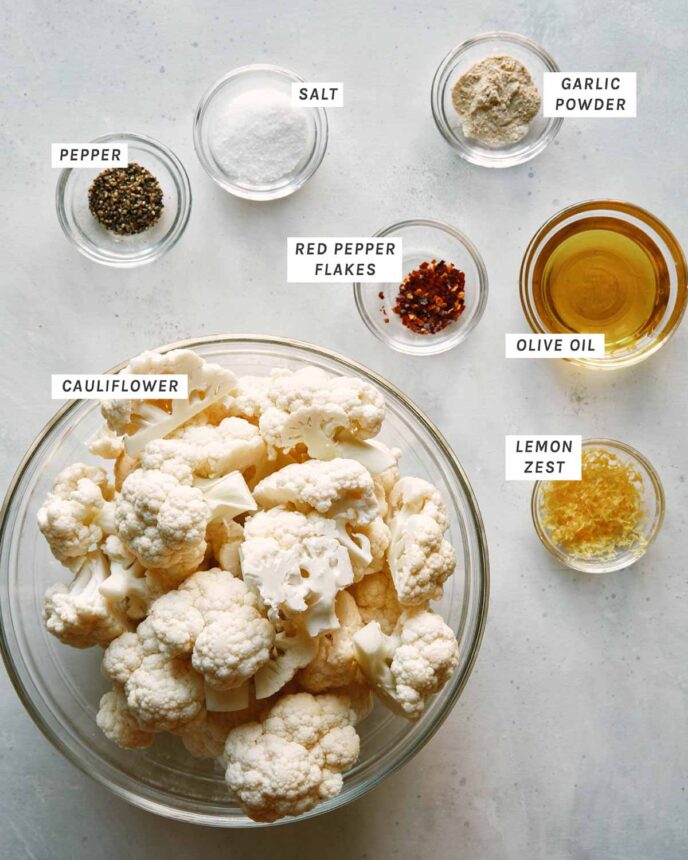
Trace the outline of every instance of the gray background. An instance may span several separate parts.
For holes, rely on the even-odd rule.
[[[378,858],[432,856],[507,860],[628,858],[668,860],[685,856],[688,845],[686,717],[688,634],[686,623],[686,326],[659,355],[635,369],[600,375],[549,361],[505,361],[504,332],[525,330],[517,293],[518,268],[525,245],[536,228],[559,207],[593,196],[620,197],[648,207],[686,241],[685,118],[688,113],[683,2],[492,0],[485,2],[248,2],[13,2],[2,0],[0,119],[2,126],[0,364],[0,481],[4,488],[23,452],[55,408],[48,395],[50,372],[99,372],[147,347],[189,336],[242,331],[288,335],[348,353],[402,386],[445,432],[472,480],[487,524],[493,573],[490,618],[478,663],[461,701],[433,741],[405,768],[356,804],[308,823],[259,832],[224,832],[173,823],[126,805],[63,760],[26,716],[5,674],[0,672],[0,856],[43,858],[291,857]],[[416,216],[444,218],[466,232],[483,252],[492,285],[488,307],[480,326],[460,349],[430,360],[401,357],[380,346],[358,320],[349,286],[294,286],[285,284],[286,235],[364,235],[398,219]],[[429,85],[438,62],[453,45],[482,31],[499,28],[528,34],[546,46],[564,70],[637,71],[640,115],[636,120],[566,120],[555,144],[532,163],[503,172],[463,164],[436,131],[429,110]],[[529,484],[503,483],[504,433],[560,432],[613,436],[636,446],[651,459],[664,480],[669,510],[662,535],[645,560],[627,572],[597,578],[566,572],[540,548],[529,515]],[[347,107],[330,112],[331,145],[321,169],[308,186],[291,198],[271,204],[244,204],[214,186],[196,162],[191,135],[193,109],[206,86],[235,65],[262,61],[285,65],[311,80],[344,80]],[[125,130],[147,133],[172,146],[187,166],[195,195],[191,221],[183,240],[166,258],[140,270],[114,271],[85,260],[64,240],[55,218],[49,144]]]

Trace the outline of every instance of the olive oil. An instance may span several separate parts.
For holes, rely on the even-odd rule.
[[[533,272],[533,298],[543,324],[550,332],[604,333],[606,352],[631,348],[639,341],[652,333],[664,314],[669,298],[670,276],[660,250],[650,238],[633,224],[611,217],[590,217],[571,223],[552,236],[544,247]]]

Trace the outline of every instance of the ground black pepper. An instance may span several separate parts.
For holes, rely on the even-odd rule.
[[[433,334],[442,330],[452,322],[458,319],[465,309],[465,274],[449,262],[432,260],[421,264],[418,268],[407,275],[400,287],[393,312],[398,315],[405,326],[418,334]]]
[[[94,217],[107,229],[119,235],[130,235],[143,232],[157,222],[163,210],[163,194],[159,183],[155,176],[139,164],[133,163],[124,168],[110,168],[103,171],[95,178],[88,191],[89,208]]]

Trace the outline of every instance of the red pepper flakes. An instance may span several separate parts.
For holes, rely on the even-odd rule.
[[[450,263],[433,261],[423,262],[418,268],[407,275],[400,287],[396,302],[392,310],[401,318],[402,324],[417,334],[433,334],[442,330],[461,315],[465,308],[464,296],[465,274]]]

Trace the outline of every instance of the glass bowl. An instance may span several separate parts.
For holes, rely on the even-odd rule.
[[[688,292],[686,261],[680,245],[669,229],[657,218],[642,208],[626,202],[607,200],[594,200],[576,204],[557,213],[540,228],[527,247],[520,269],[520,294],[522,307],[530,328],[537,333],[555,333],[571,331],[562,323],[557,332],[552,332],[545,322],[536,295],[538,277],[551,252],[553,240],[565,230],[567,235],[573,235],[584,225],[589,228],[613,224],[623,233],[634,227],[642,232],[645,242],[652,251],[655,259],[650,258],[655,272],[661,267],[666,285],[667,301],[664,311],[642,337],[627,345],[607,352],[603,358],[573,358],[565,360],[593,368],[608,370],[639,363],[658,351],[676,331],[685,311]],[[647,248],[643,250],[649,256]]]
[[[447,142],[468,162],[485,167],[502,168],[511,167],[528,161],[542,152],[556,136],[562,123],[562,118],[544,118],[541,110],[531,123],[527,135],[516,143],[499,146],[492,146],[463,135],[460,118],[452,103],[452,89],[457,80],[476,63],[491,56],[508,55],[520,61],[528,70],[542,97],[544,72],[558,72],[559,68],[553,59],[542,47],[532,40],[521,35],[505,32],[491,32],[477,36],[462,43],[450,51],[440,64],[433,79],[431,90],[431,108],[436,125]]]
[[[288,196],[304,185],[318,169],[326,153],[328,137],[328,123],[325,109],[318,107],[300,107],[306,117],[308,126],[308,151],[292,171],[270,183],[258,185],[244,183],[227,173],[214,154],[211,142],[211,137],[213,126],[221,112],[237,97],[254,90],[267,88],[285,94],[291,99],[291,86],[293,82],[303,82],[302,78],[293,72],[273,65],[257,64],[240,67],[229,72],[213,84],[202,97],[196,110],[193,133],[195,150],[204,169],[213,180],[225,190],[241,198],[258,201],[268,201]]]
[[[29,714],[51,742],[76,766],[128,801],[147,810],[179,820],[223,827],[256,827],[229,795],[219,765],[190,757],[177,737],[160,735],[149,750],[126,752],[107,740],[95,724],[99,699],[109,686],[100,674],[101,649],[78,650],[65,646],[45,631],[41,619],[42,596],[48,586],[66,577],[64,569],[54,560],[36,525],[36,513],[58,471],[76,460],[92,460],[83,444],[102,421],[96,401],[70,402],[51,419],[28,451],[13,480],[4,503],[0,531],[0,607],[2,651],[10,677]],[[475,497],[459,461],[435,427],[400,391],[361,365],[318,347],[277,338],[239,335],[181,342],[164,348],[192,348],[209,360],[232,368],[238,374],[261,374],[278,365],[295,369],[312,364],[336,374],[352,374],[373,382],[385,395],[388,414],[381,440],[403,448],[402,472],[424,477],[436,484],[448,505],[450,524],[449,538],[457,550],[457,568],[436,608],[458,635],[460,663],[445,688],[431,700],[419,721],[411,724],[378,705],[360,727],[362,741],[360,761],[345,777],[342,793],[301,818],[330,811],[363,795],[404,764],[429,740],[452,709],[468,679],[479,648],[487,613],[489,576],[486,538]]]
[[[582,449],[599,448],[609,451],[634,467],[642,478],[642,496],[646,515],[642,527],[642,539],[630,548],[618,549],[613,557],[584,559],[576,556],[554,542],[542,520],[542,497],[543,485],[548,482],[539,481],[534,484],[531,500],[531,510],[534,526],[541,541],[551,554],[569,568],[587,573],[598,574],[607,573],[623,569],[633,564],[644,555],[651,543],[655,540],[662,526],[665,512],[665,498],[660,478],[648,460],[636,450],[624,443],[608,439],[585,439],[582,444]]]
[[[99,263],[120,268],[135,267],[158,259],[175,245],[185,230],[191,212],[191,190],[187,174],[181,162],[173,152],[158,141],[140,134],[123,133],[105,135],[95,139],[94,143],[122,141],[128,143],[129,161],[137,163],[148,169],[158,180],[163,192],[163,209],[160,219],[151,227],[141,233],[129,236],[120,236],[105,229],[91,214],[88,204],[88,189],[95,178],[105,168],[67,168],[60,173],[56,190],[56,207],[59,222],[66,236],[83,255]]]
[[[488,293],[488,282],[486,269],[478,250],[466,236],[449,225],[431,219],[415,219],[396,223],[379,231],[374,235],[401,237],[403,253],[403,276],[418,268],[421,262],[434,260],[450,262],[465,273],[465,308],[458,319],[436,334],[419,335],[404,326],[399,316],[392,311],[400,287],[400,283],[354,283],[354,297],[359,314],[370,331],[381,341],[396,351],[414,355],[434,355],[450,349],[462,342],[478,323],[484,311]]]

